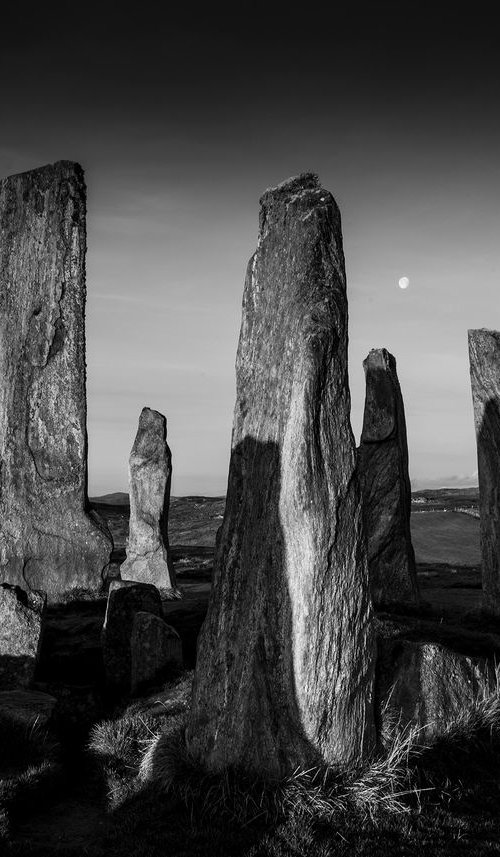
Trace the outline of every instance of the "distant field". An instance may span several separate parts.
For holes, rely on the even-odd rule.
[[[417,562],[424,563],[444,563],[460,565],[479,565],[481,561],[480,552],[479,520],[468,515],[456,512],[428,511],[412,513],[411,518],[412,539]]]
[[[452,565],[480,566],[479,520],[466,514],[452,511],[435,510],[434,504],[444,503],[462,506],[466,508],[477,504],[477,494],[447,490],[431,492],[420,492],[415,496],[411,520],[412,539],[418,563],[442,563]],[[170,546],[201,547],[213,550],[216,532],[222,521],[226,498],[216,497],[171,497],[169,520]],[[126,494],[114,494],[92,500],[94,507],[106,520],[112,532],[117,551],[124,551],[128,528],[129,509]],[[426,504],[415,503],[415,498],[425,496]],[[192,551],[188,551],[190,562]]]

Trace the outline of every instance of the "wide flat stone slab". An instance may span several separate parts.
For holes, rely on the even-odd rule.
[[[401,620],[403,628],[399,628],[396,620],[386,619],[379,627],[377,671],[377,684],[379,719],[382,731],[385,727],[401,729],[409,723],[419,728],[421,741],[443,734],[451,724],[468,715],[482,698],[495,692],[497,686],[496,667],[500,653],[500,636],[493,633],[479,633],[456,626],[436,625],[416,620]],[[427,638],[419,638],[419,634],[425,634]]]

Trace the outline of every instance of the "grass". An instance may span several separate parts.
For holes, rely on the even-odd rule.
[[[42,802],[50,799],[60,786],[62,775],[59,746],[38,719],[30,722],[18,719],[7,711],[1,711],[0,716],[0,839],[7,837],[12,819],[23,815],[32,802],[38,800]]]
[[[87,855],[94,857],[234,857],[385,857],[389,855],[483,855],[500,853],[500,822],[497,809],[500,793],[500,690],[478,699],[472,709],[450,724],[442,736],[423,746],[421,732],[392,721],[383,736],[385,750],[362,768],[297,771],[281,781],[263,782],[234,770],[215,775],[202,769],[187,753],[183,738],[183,724],[187,708],[192,674],[186,676],[158,698],[138,701],[115,717],[97,724],[92,731],[88,751],[107,787],[106,805],[88,830],[80,831],[78,840],[59,849],[59,838],[44,840],[36,826],[30,837],[11,841],[11,857],[41,857],[46,854]],[[79,769],[82,790],[88,790],[83,771]],[[63,810],[53,816],[69,818]]]
[[[101,721],[92,728],[88,743],[88,751],[97,763],[106,786],[110,808],[115,808],[131,795],[136,793],[141,787],[141,781],[138,777],[143,756],[153,740],[160,733],[167,735],[179,725],[179,719],[186,711],[190,696],[192,681],[192,673],[188,672],[173,682],[168,694],[159,694],[159,700],[153,695],[147,703],[143,700],[133,703],[116,719]]]
[[[500,853],[500,823],[496,809],[500,794],[500,695],[498,690],[489,697],[479,698],[470,713],[450,724],[444,735],[423,747],[418,730],[395,723],[385,736],[387,750],[363,769],[347,771],[298,771],[281,782],[263,783],[232,770],[216,776],[200,769],[187,754],[180,728],[154,735],[142,759],[139,778],[144,786],[114,813],[102,846],[109,857],[132,855],[139,857],[200,857],[211,853],[220,857],[317,857],[388,857],[394,855],[482,855]]]
[[[469,515],[464,515],[457,511],[426,511],[411,514],[411,534],[416,557],[418,563],[442,563],[454,565],[478,566],[481,562],[479,525],[479,520]]]
[[[55,754],[56,750],[56,745],[46,729],[38,718],[30,721],[21,719],[3,709],[0,713],[0,775],[3,779],[10,774],[14,775],[28,765],[41,762]]]

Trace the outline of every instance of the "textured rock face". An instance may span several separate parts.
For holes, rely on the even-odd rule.
[[[152,584],[161,589],[171,590],[178,595],[175,585],[175,573],[169,552],[168,535],[168,514],[170,498],[171,468],[171,453],[166,441],[166,418],[158,412],[145,407],[140,414],[138,430],[129,459],[130,510],[129,536],[127,542],[127,557],[120,570],[122,578]]]
[[[362,491],[365,531],[367,540],[369,573],[372,596],[376,604],[405,603],[417,603],[419,599],[414,556],[410,533],[411,489],[408,471],[408,454],[404,406],[397,374],[395,358],[385,349],[373,349],[363,363],[366,379],[366,393],[363,428],[358,453],[359,474]]]
[[[349,420],[350,404],[347,371],[347,303],[339,209],[330,193],[320,187],[317,176],[307,173],[266,192],[261,201],[258,247],[249,264],[243,299],[243,316],[237,359],[237,393],[225,517],[217,542],[213,588],[207,618],[200,636],[192,705],[186,736],[189,751],[213,770],[234,764],[264,775],[288,774],[296,768],[360,757],[371,747],[373,735],[372,702],[374,643],[359,490],[355,474],[355,448]]]
[[[109,533],[88,516],[86,489],[87,471],[84,308],[85,300],[85,187],[81,167],[66,161],[1,180],[0,184],[0,461],[0,580],[47,592],[49,600],[56,601],[74,589],[99,590],[112,547]]]
[[[5,584],[0,586],[0,686],[2,690],[15,687],[28,687],[32,682],[40,650],[44,614],[46,601],[45,597],[37,593],[26,592],[18,587]]]
[[[166,670],[182,667],[182,642],[176,631],[159,617],[147,612],[139,612],[134,615],[131,643],[131,690],[132,694],[139,692],[148,685],[160,682],[164,679]]]
[[[470,370],[477,446],[478,464],[482,566],[483,606],[486,611],[500,616],[500,332],[484,329],[468,330]]]
[[[154,586],[147,584],[113,581],[110,586],[104,624],[102,634],[103,657],[105,673],[107,684],[117,692],[129,693],[131,685],[131,670],[132,666],[131,643],[134,620],[135,615],[139,612],[146,612],[161,617],[162,608],[160,594]]]
[[[380,646],[379,670],[386,670],[380,677],[381,707],[388,701],[382,728],[399,721],[398,728],[402,728],[410,722],[422,729],[421,740],[444,733],[447,726],[472,710],[476,701],[494,692],[496,685],[494,660],[483,657],[472,657],[451,650],[439,644],[427,642],[400,641],[384,641]]]

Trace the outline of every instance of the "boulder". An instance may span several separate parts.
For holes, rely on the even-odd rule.
[[[486,329],[468,330],[469,357],[476,438],[477,445],[482,573],[483,607],[485,611],[496,616],[500,616],[500,417],[500,332]]]
[[[126,581],[111,581],[102,635],[103,658],[106,681],[111,690],[120,693],[130,693],[132,663],[131,646],[134,618],[138,612],[145,612],[160,617],[162,613],[162,607],[160,593],[153,585]]]
[[[358,466],[363,498],[363,510],[367,543],[370,584],[373,599],[376,605],[399,604],[417,604],[419,599],[414,552],[410,533],[411,491],[408,469],[408,453],[404,405],[396,369],[396,359],[385,349],[372,349],[363,363],[366,379],[366,394],[363,427],[358,455]]]
[[[355,471],[355,446],[350,424],[350,399],[347,371],[347,303],[340,215],[334,199],[309,172],[267,191],[261,200],[259,242],[247,270],[236,370],[237,390],[225,515],[217,542],[213,583],[207,617],[199,638],[192,704],[185,738],[189,755],[213,771],[235,766],[262,776],[288,776],[298,768],[355,761],[372,750],[375,733],[372,707],[375,649],[359,486]]]
[[[182,650],[182,642],[177,632],[160,617],[149,613],[140,611],[134,615],[131,642],[131,689],[132,695],[138,693],[149,685],[161,683],[169,671],[181,668],[183,663]]]
[[[419,739],[422,743],[426,740],[443,734],[450,725],[461,720],[473,711],[478,701],[494,692],[497,686],[494,657],[471,656],[453,650],[436,642],[398,639],[379,641],[379,678],[380,708],[383,713],[381,727],[390,733],[394,728],[401,729],[410,723],[420,729]]]
[[[8,688],[29,687],[33,679],[40,651],[46,600],[45,596],[34,592],[26,592],[19,587],[2,584],[0,588],[0,687],[3,691]]]
[[[130,511],[129,532],[126,547],[127,556],[120,570],[121,576],[126,579],[152,584],[174,597],[181,596],[176,587],[175,572],[169,549],[168,536],[168,518],[171,477],[171,453],[166,441],[167,424],[165,416],[149,408],[143,408],[140,416],[138,429],[129,460]]]
[[[86,196],[83,172],[78,164],[62,161],[0,181],[0,462],[0,581],[45,591],[50,602],[62,601],[73,593],[98,593],[113,545],[107,528],[88,514],[84,312],[85,306]]]

